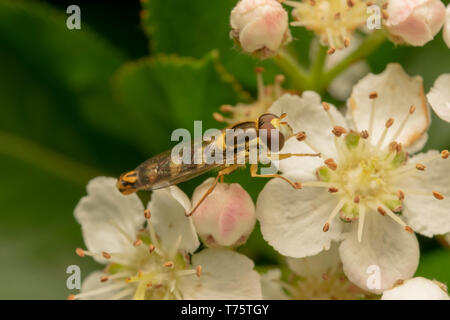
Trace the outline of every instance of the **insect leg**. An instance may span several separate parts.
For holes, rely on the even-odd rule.
[[[278,178],[282,179],[290,184],[293,188],[297,189],[301,189],[302,187],[301,183],[297,182],[294,182],[283,176],[278,174],[257,174],[258,166],[257,164],[252,164],[250,168],[250,172],[252,177],[272,178]]]
[[[238,168],[238,164],[236,164],[219,171],[219,172],[210,188],[208,189],[190,213],[186,214],[186,216],[191,216],[205,199],[206,199],[208,195],[212,193],[212,192],[216,186],[220,178],[221,182],[223,182],[223,177],[228,174],[234,171]]]
[[[278,160],[281,160],[286,159],[292,157],[320,157],[321,155],[320,153],[316,153],[312,154],[308,153],[285,153],[281,154],[273,154],[275,155],[269,154],[268,157],[272,157],[273,156],[278,157]]]

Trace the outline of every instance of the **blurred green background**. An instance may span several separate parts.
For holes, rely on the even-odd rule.
[[[192,128],[194,120],[203,120],[203,128],[223,127],[210,116],[222,104],[233,104],[255,97],[254,66],[265,66],[264,78],[268,84],[279,71],[271,61],[260,62],[240,53],[229,38],[228,15],[236,0],[203,0],[93,1],[36,1],[0,0],[0,299],[64,299],[70,292],[66,287],[66,267],[74,263],[81,267],[83,277],[100,266],[88,259],[79,258],[74,252],[75,247],[84,247],[79,226],[73,218],[73,210],[77,202],[85,193],[85,186],[89,179],[99,175],[117,176],[155,154],[171,147],[170,136],[173,129],[181,127]],[[422,75],[427,91],[438,75],[450,71],[450,52],[439,35],[423,48],[396,47],[386,42],[368,58],[373,72],[381,72],[389,61],[399,61],[408,73]],[[420,238],[423,252],[418,274],[450,284],[450,250],[443,249],[434,239]],[[261,264],[274,263],[280,258],[261,238],[256,229],[247,245],[240,249]],[[450,148],[450,126],[434,117],[427,148]],[[294,28],[295,45],[301,64],[308,64],[308,43],[313,35],[299,28]],[[239,181],[255,199],[265,180],[249,180],[248,172],[242,171],[227,177],[227,181]],[[66,26],[66,7],[77,3],[81,9],[81,30],[68,30]],[[194,187],[205,178],[201,177],[179,186],[190,195]]]

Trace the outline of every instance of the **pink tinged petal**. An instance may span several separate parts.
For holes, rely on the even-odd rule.
[[[446,73],[448,74],[443,74],[438,77],[435,82],[429,93],[427,94],[427,98],[431,106],[434,111],[439,117],[445,121],[450,122],[450,73]]]
[[[256,214],[261,226],[261,231],[264,239],[280,253],[286,256],[299,258],[317,254],[322,251],[330,248],[332,241],[339,241],[342,237],[342,223],[337,219],[333,220],[328,232],[323,232],[323,228],[326,222],[328,217],[336,205],[337,200],[324,189],[320,188],[306,188],[299,190],[295,190],[288,184],[280,179],[271,179],[266,185],[259,195],[256,207]]]
[[[148,207],[151,213],[151,218],[150,220],[154,227],[156,233],[159,237],[161,244],[165,250],[170,252],[177,244],[181,236],[179,251],[194,252],[200,244],[191,218],[186,216],[186,207],[190,207],[186,201],[187,198],[178,187],[173,186],[168,188],[153,191]]]
[[[87,191],[88,195],[82,198],[77,205],[74,212],[75,218],[81,224],[83,236],[87,249],[93,252],[98,253],[106,252],[111,253],[121,253],[122,256],[127,255],[134,256],[135,250],[132,244],[136,237],[137,232],[143,225],[145,221],[144,214],[144,206],[136,194],[125,196],[120,193],[116,187],[116,178],[99,177],[90,181],[87,186]],[[108,261],[100,256],[94,256],[95,260],[101,263],[105,263]]]
[[[178,281],[178,286],[184,299],[191,300],[208,300],[212,299],[223,300],[242,300],[246,299],[257,300],[262,299],[261,287],[259,274],[254,269],[254,262],[242,254],[229,250],[216,248],[203,250],[192,257],[192,264],[195,269],[200,264],[202,271],[200,278],[195,275],[185,277],[181,277]]]
[[[443,29],[443,38],[448,47],[450,48],[450,4],[449,4],[446,9],[446,13],[445,22]]]
[[[296,95],[286,94],[280,98],[269,108],[268,112],[278,115],[284,113],[288,114],[284,121],[287,121],[296,133],[303,131],[306,133],[307,137],[304,142],[296,142],[300,145],[309,144],[314,147],[317,151],[325,154],[329,157],[334,157],[337,153],[334,144],[334,136],[332,132],[333,125],[330,120],[321,103],[321,98],[317,93],[310,91],[305,91],[301,97]],[[330,113],[335,122],[334,125],[338,125],[347,128],[346,122],[344,116],[332,105],[330,105]]]
[[[380,293],[387,289],[392,287],[397,281],[407,279],[413,276],[417,268],[419,260],[419,249],[418,242],[415,235],[405,231],[398,223],[386,216],[382,216],[378,213],[372,212],[367,212],[362,239],[360,243],[357,238],[357,227],[355,223],[353,230],[347,234],[347,238],[342,242],[339,251],[345,273],[349,280],[361,288],[368,291],[376,293]]]
[[[421,163],[424,158],[435,156],[438,158],[427,164],[425,171],[421,172],[417,171],[412,175],[403,179],[398,187],[404,191],[405,197],[403,215],[407,223],[417,232],[429,237],[450,232],[450,215],[449,211],[450,205],[450,159],[440,159],[438,151],[428,151],[430,152],[420,154],[410,159],[410,163]],[[444,195],[444,199],[440,200],[436,199],[431,192],[436,191]],[[408,193],[409,189],[412,192]]]
[[[444,22],[445,16],[445,7],[440,0],[391,0],[387,9],[389,17],[386,22],[386,27],[390,34],[413,46],[422,46],[434,38],[441,28]]]
[[[369,74],[358,82],[353,89],[352,94],[347,101],[349,111],[358,130],[367,130],[370,125],[372,103],[374,102],[373,125],[373,129],[369,137],[374,145],[376,145],[385,127],[385,123],[390,118],[394,119],[394,123],[389,129],[383,143],[382,147],[386,147],[391,142],[406,116],[407,116],[412,105],[416,107],[415,111],[409,118],[404,128],[395,140],[404,146],[409,147],[419,140],[422,139],[430,124],[430,118],[429,109],[424,94],[422,78],[418,76],[410,77],[399,64],[390,63],[382,73],[377,75]],[[377,92],[378,97],[373,100],[368,97],[373,92]]]
[[[208,246],[227,246],[243,244],[253,229],[256,221],[254,204],[249,194],[238,184],[234,184],[218,183],[213,191],[202,203],[195,212],[193,216],[193,220],[197,231],[200,236]],[[215,180],[210,178],[195,189],[193,196],[193,204],[196,205]]]
[[[431,280],[421,277],[418,277],[407,280],[401,284],[394,287],[394,288],[384,291],[381,300],[450,300],[450,298],[446,291],[445,286],[441,284]]]
[[[332,243],[330,250],[325,250],[316,255],[303,258],[287,258],[287,263],[289,267],[293,272],[299,276],[307,278],[311,276],[321,278],[325,274],[333,273],[338,270],[341,263],[339,256],[339,245],[336,243]]]

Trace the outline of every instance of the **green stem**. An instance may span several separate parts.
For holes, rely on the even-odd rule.
[[[96,176],[102,175],[102,173],[90,167],[73,160],[63,155],[41,146],[30,140],[16,136],[12,134],[0,131],[0,153],[10,156],[23,161],[52,173],[73,183],[84,186],[92,178]]]
[[[353,64],[365,58],[369,55],[383,43],[386,39],[386,33],[382,30],[377,30],[367,37],[356,50],[347,57],[341,61],[330,70],[324,74],[320,82],[319,91],[325,90],[334,78],[335,78]]]
[[[319,46],[317,54],[311,67],[310,81],[311,89],[316,89],[319,87],[320,81],[322,77],[325,63],[327,55],[328,48],[319,44]]]
[[[277,64],[283,71],[291,80],[294,88],[295,89],[301,92],[307,87],[309,82],[307,73],[301,65],[299,65],[293,56],[285,50],[280,50],[278,54],[273,59]]]

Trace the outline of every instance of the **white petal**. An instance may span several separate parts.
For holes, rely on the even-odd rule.
[[[446,292],[435,282],[422,277],[417,277],[405,281],[404,283],[393,288],[385,291],[383,293],[381,300],[450,300],[450,298]]]
[[[95,300],[118,299],[131,299],[134,292],[130,285],[128,285],[123,281],[119,282],[115,281],[111,281],[101,282],[100,278],[106,274],[100,271],[95,271],[88,275],[88,277],[83,281],[80,292],[80,300]]]
[[[443,159],[439,158],[425,165],[426,165],[425,171],[416,171],[413,175],[408,177],[401,181],[400,189],[404,191],[406,196],[404,204],[403,214],[408,224],[417,232],[429,237],[439,234],[444,234],[450,232],[450,215],[449,211],[450,205],[450,159]],[[410,163],[421,163],[424,157],[428,157],[440,154],[435,150],[422,153],[410,159]],[[444,195],[444,200],[437,200],[432,194],[434,190]],[[409,191],[424,194],[408,194],[408,189]]]
[[[448,74],[443,74],[438,77],[435,82],[429,93],[427,94],[427,98],[431,106],[436,114],[442,119],[450,123],[450,73],[446,73]]]
[[[405,147],[409,147],[426,133],[430,123],[430,119],[429,110],[424,95],[422,78],[418,76],[414,77],[410,77],[402,68],[399,64],[389,64],[383,72],[377,75],[369,74],[357,83],[353,89],[352,94],[347,102],[348,107],[359,130],[367,130],[369,127],[372,105],[373,100],[369,99],[370,93],[377,92],[379,96],[375,100],[373,127],[370,137],[371,141],[376,144],[384,129],[386,121],[390,118],[394,118],[394,123],[390,128],[385,138],[383,146],[387,145],[391,142],[394,135],[409,112],[410,106],[414,105],[416,109],[415,113],[410,117],[406,125],[399,136],[396,140],[402,143]]]
[[[259,195],[257,202],[256,209],[257,218],[260,222],[262,234],[265,240],[283,255],[298,258],[313,255],[330,248],[331,242],[341,239],[342,224],[338,219],[334,220],[328,232],[323,232],[323,227],[328,217],[335,206],[337,201],[325,189],[319,188],[306,188],[299,190],[294,189],[284,181],[277,179],[272,179],[265,186]]]
[[[382,216],[378,213],[372,212],[367,212],[361,244],[357,238],[357,226],[355,223],[353,231],[348,233],[347,237],[341,244],[339,251],[345,273],[352,282],[361,288],[372,292],[379,293],[393,286],[396,281],[407,279],[413,276],[417,268],[419,260],[419,251],[418,242],[415,235],[408,233],[397,223],[387,216]]]
[[[291,298],[283,291],[281,284],[281,269],[272,269],[260,274],[261,280],[262,295],[264,300],[287,300]]]
[[[136,233],[143,225],[145,221],[144,214],[144,208],[142,203],[136,194],[124,196],[116,189],[116,178],[99,177],[90,181],[87,186],[88,195],[82,198],[76,206],[74,214],[77,221],[81,224],[84,240],[88,250],[98,253],[104,252],[113,253],[119,253],[132,256],[136,250],[132,244],[136,238]],[[100,257],[94,257],[97,262],[104,263],[107,261]]]
[[[180,245],[178,249],[182,251],[193,252],[197,249],[200,244],[191,218],[185,215],[186,208],[190,208],[190,203],[186,195],[176,186],[153,191],[148,207],[151,213],[151,221],[154,225],[155,231],[159,237],[161,244],[165,251],[171,252],[181,236]]]
[[[286,121],[291,125],[295,133],[305,131],[307,136],[307,140],[317,151],[332,157],[337,153],[334,144],[334,136],[332,133],[333,126],[328,117],[321,104],[321,98],[317,93],[310,91],[304,91],[302,97],[296,95],[286,94],[280,98],[269,108],[268,112],[278,115],[283,113],[287,113]],[[336,125],[347,127],[346,122],[343,116],[334,106],[330,105],[330,112],[334,119]],[[304,144],[303,142],[297,143]]]
[[[243,255],[233,251],[225,249],[206,249],[197,254],[192,257],[192,263],[194,267],[201,266],[202,272],[200,278],[195,275],[180,278],[179,287],[183,295],[184,299],[191,300],[206,300],[215,299],[217,300],[262,299],[260,280],[259,274],[253,270],[254,264],[250,259]]]
[[[445,23],[443,29],[443,38],[448,47],[450,48],[450,4],[449,4],[446,9],[446,14]]]
[[[312,276],[321,278],[325,274],[331,273],[335,271],[339,268],[341,262],[339,256],[339,245],[336,243],[332,243],[330,250],[323,251],[316,255],[308,257],[302,258],[287,258],[287,262],[289,267],[293,272],[302,277],[307,277]]]

